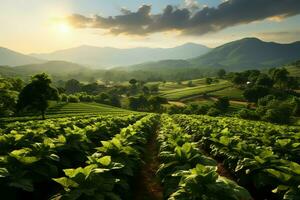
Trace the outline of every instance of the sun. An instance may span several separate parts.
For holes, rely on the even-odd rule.
[[[67,34],[71,32],[71,28],[69,24],[65,23],[58,23],[56,26],[58,32],[62,33],[63,34]]]

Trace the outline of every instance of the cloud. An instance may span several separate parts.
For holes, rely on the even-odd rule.
[[[184,0],[185,6],[192,11],[193,11],[197,10],[201,8],[200,3],[199,5],[198,1],[194,0]]]
[[[165,7],[161,14],[151,14],[152,5],[143,5],[136,11],[131,11],[123,7],[120,15],[107,17],[96,15],[92,17],[88,17],[78,14],[67,17],[68,22],[75,27],[80,28],[86,28],[103,29],[113,34],[146,35],[159,32],[174,31],[178,31],[182,34],[189,35],[200,35],[212,32],[216,32],[226,28],[241,24],[245,24],[266,19],[277,20],[282,20],[288,17],[300,14],[300,0],[230,0],[224,1],[216,7],[200,7],[197,1],[193,0],[185,0],[185,8],[179,8],[175,6],[169,5]]]
[[[266,40],[283,42],[283,43],[290,42],[299,41],[300,39],[300,29],[294,29],[296,30],[286,31],[268,32],[260,32],[255,34],[255,36]]]

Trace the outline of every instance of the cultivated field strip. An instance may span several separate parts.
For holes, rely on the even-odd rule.
[[[160,149],[159,158],[162,163],[157,172],[162,181],[165,192],[165,199],[173,200],[196,199],[221,199],[220,193],[222,193],[222,199],[227,199],[248,200],[252,199],[250,195],[246,189],[238,185],[233,181],[218,174],[217,162],[211,158],[204,155],[199,149],[196,143],[192,141],[192,136],[188,134],[168,116],[164,115],[162,118],[160,131],[158,137],[158,141],[160,145]]]
[[[242,120],[234,118],[216,118],[205,116],[193,116],[177,115],[173,117],[180,125],[193,139],[193,141],[199,143],[201,148],[216,159],[223,162],[227,169],[229,169],[241,185],[245,186],[253,195],[255,199],[298,199],[300,195],[300,149],[300,136],[299,129],[291,127],[274,125],[269,123]]]
[[[16,123],[16,128],[9,127],[1,132],[0,139],[0,170],[1,174],[0,183],[0,189],[4,199],[19,199],[23,198],[32,199],[46,199],[57,193],[63,189],[52,178],[58,178],[63,174],[63,170],[75,167],[86,165],[87,157],[98,151],[95,148],[102,146],[101,140],[109,140],[119,133],[122,128],[134,123],[145,115],[131,115],[122,117],[110,116],[102,116],[91,118],[74,120],[74,118],[59,119],[54,121],[48,120],[39,123],[34,126],[34,121],[21,124]]]

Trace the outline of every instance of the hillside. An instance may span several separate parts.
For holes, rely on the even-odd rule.
[[[0,65],[6,65],[13,66],[22,65],[39,63],[43,62],[42,60],[26,55],[11,50],[6,48],[0,47]]]
[[[183,45],[172,48],[140,48],[122,49],[107,47],[82,46],[74,48],[62,50],[47,54],[32,54],[32,56],[42,59],[49,60],[63,60],[91,66],[93,67],[102,68],[117,66],[121,66],[132,65],[153,61],[165,60],[172,59],[187,59],[195,57],[207,53],[210,49],[202,45],[192,43],[188,43]]]
[[[144,63],[130,66],[124,68],[132,71],[137,70],[152,71],[156,71],[160,70],[162,71],[166,70],[183,69],[187,68],[192,67],[192,64],[189,62],[185,60],[160,60],[162,61]]]
[[[291,76],[300,77],[300,60],[297,61],[289,64],[288,64],[284,66],[289,72]]]
[[[300,42],[296,42],[288,44],[282,44],[271,42],[265,42],[260,40],[256,38],[245,38],[240,40],[239,40],[225,44],[214,49],[208,53],[204,55],[190,60],[190,62],[199,67],[214,67],[225,68],[229,70],[234,70],[257,69],[269,67],[274,67],[282,65],[300,59]]]
[[[38,64],[23,65],[14,67],[0,66],[0,74],[5,77],[17,76],[22,77],[30,76],[31,75],[44,72],[49,74],[53,76],[67,76],[67,75],[91,71],[87,68],[83,66],[73,63],[62,61],[49,61],[49,62]]]

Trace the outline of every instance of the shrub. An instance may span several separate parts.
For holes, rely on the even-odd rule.
[[[259,117],[255,111],[247,109],[242,109],[238,112],[238,116],[241,118],[245,119],[258,120],[259,118]]]
[[[220,110],[225,110],[229,107],[230,103],[229,102],[229,98],[227,97],[222,97],[218,98],[217,102],[215,102],[215,107]]]
[[[79,103],[80,101],[80,100],[77,96],[73,95],[70,95],[68,98],[68,102],[73,103]]]
[[[222,113],[221,112],[219,109],[212,107],[208,110],[207,115],[212,116],[218,116]]]
[[[68,102],[68,96],[66,94],[62,94],[61,97],[61,101],[66,102]]]

